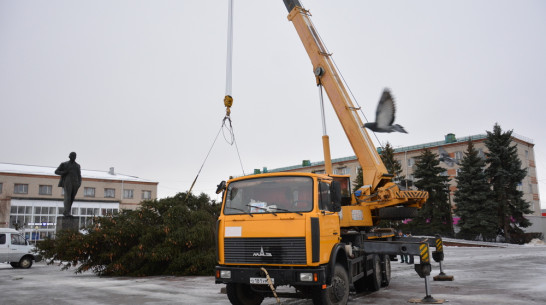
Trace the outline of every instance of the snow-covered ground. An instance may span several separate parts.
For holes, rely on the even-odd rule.
[[[75,274],[71,271],[61,271],[59,266],[48,266],[43,263],[37,263],[30,269],[12,269],[8,264],[0,264],[0,304],[82,305],[95,304],[229,304],[227,296],[219,292],[223,285],[215,285],[213,277],[170,277],[166,276],[138,278],[98,277],[90,273],[84,274]],[[455,277],[454,281],[437,282],[431,281],[431,295],[437,299],[445,299],[447,304],[455,305],[496,304],[516,305],[521,304],[546,304],[546,245],[538,242],[522,246],[501,244],[497,247],[445,247],[446,259],[443,266],[447,274]],[[419,299],[425,296],[424,280],[418,277],[411,265],[392,261],[392,279],[389,287],[374,293],[352,294],[348,304],[407,304],[410,299]],[[312,304],[310,300],[282,299],[282,304]],[[437,264],[433,264],[432,276],[438,274],[439,270]],[[264,304],[276,304],[276,299],[265,299]]]

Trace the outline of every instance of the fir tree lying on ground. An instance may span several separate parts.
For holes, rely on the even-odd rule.
[[[87,234],[71,231],[64,231],[57,234],[56,239],[47,239],[38,246],[40,254],[51,263],[55,261],[62,261],[67,263],[63,268],[77,267],[76,273],[90,270],[99,275],[123,275],[136,276],[159,275],[212,275],[215,263],[215,225],[221,207],[203,193],[198,197],[191,195],[186,201],[186,193],[180,193],[175,196],[163,199],[143,202],[138,210],[123,210],[119,214],[105,217],[96,217]]]

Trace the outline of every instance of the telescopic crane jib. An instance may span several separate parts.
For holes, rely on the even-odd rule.
[[[415,216],[416,208],[420,208],[428,197],[428,193],[420,191],[401,191],[397,185],[392,182],[393,175],[389,174],[362,122],[358,113],[359,108],[355,106],[328,51],[309,17],[309,12],[302,7],[298,0],[283,0],[289,12],[288,18],[293,24],[305,48],[313,66],[313,70],[318,84],[323,86],[357,158],[363,173],[363,186],[358,194],[357,199],[358,204],[344,208],[343,212],[351,213],[356,210],[370,216],[374,210],[384,209],[381,213],[387,219],[391,213],[394,218],[409,218]],[[354,222],[350,225],[359,225]],[[361,225],[374,225],[370,223]]]

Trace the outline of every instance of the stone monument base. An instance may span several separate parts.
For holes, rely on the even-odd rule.
[[[69,230],[78,231],[79,229],[79,217],[69,216],[58,216],[57,219],[56,232],[58,232],[64,230]]]

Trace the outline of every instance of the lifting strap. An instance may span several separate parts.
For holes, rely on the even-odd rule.
[[[243,174],[245,174],[241,158],[235,137],[231,118],[230,116],[233,103],[232,90],[232,62],[233,40],[233,0],[229,0],[228,7],[228,30],[227,49],[226,72],[226,94],[224,98],[224,105],[226,108],[226,114],[222,121],[222,124],[195,178],[186,196],[186,201],[187,201],[196,182],[217,140],[220,133],[222,131],[224,138],[229,145],[235,145],[237,153]],[[226,137],[226,130],[228,134]]]

